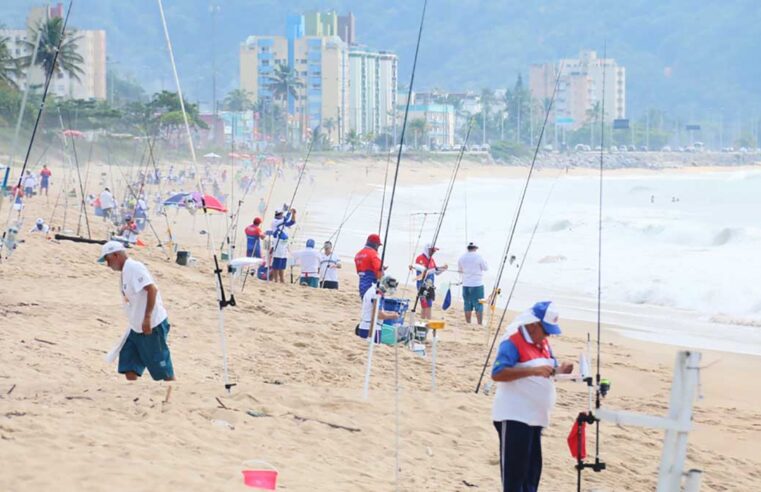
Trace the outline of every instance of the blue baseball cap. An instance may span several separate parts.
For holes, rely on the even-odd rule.
[[[314,248],[315,246],[315,240],[313,239],[308,239],[306,242],[306,247],[309,248]]]
[[[548,335],[557,335],[561,334],[561,329],[558,324],[559,314],[553,302],[549,301],[541,301],[543,302],[538,302],[531,308],[530,312],[536,319],[536,321],[541,322],[544,330]]]

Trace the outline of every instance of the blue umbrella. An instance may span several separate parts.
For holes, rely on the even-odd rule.
[[[181,192],[171,196],[163,202],[163,206],[183,206],[186,198],[190,193]]]

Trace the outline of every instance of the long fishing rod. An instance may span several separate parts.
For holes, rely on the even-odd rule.
[[[231,216],[231,221],[229,227],[225,233],[225,237],[220,244],[220,252],[224,247],[227,242],[228,246],[232,243],[230,238],[231,232],[236,231],[238,226],[242,205],[243,205],[253,186],[249,183],[246,188],[242,197],[238,201],[236,210]],[[254,169],[251,174],[255,174],[261,166],[262,159],[260,159],[255,170]],[[235,247],[235,238],[233,238],[232,245],[233,251]]]
[[[66,29],[73,4],[73,0],[70,0],[69,6],[65,15],[60,37],[59,42],[54,54],[50,69],[46,75],[42,97],[25,156],[24,161],[19,177],[17,185],[12,196],[11,203],[15,203],[21,190],[21,186],[24,175],[27,168],[32,148],[34,144],[42,115],[44,111],[50,84],[57,66],[57,62],[63,41],[65,40]],[[0,250],[5,243],[5,241],[12,216],[13,206],[10,206],[8,215],[0,244]]]
[[[88,186],[90,174],[90,165],[92,161],[92,158],[94,143],[91,143],[88,152],[87,163],[85,167],[85,172],[84,189],[88,191]],[[78,232],[80,227],[82,215],[87,213],[85,199],[84,195],[81,203],[77,226]],[[79,232],[76,234],[79,235]]]
[[[546,197],[538,218],[531,233],[530,237],[522,257],[522,259],[508,295],[500,323],[497,329],[497,333],[499,332],[504,315],[507,311],[519,280],[523,269],[527,262],[527,258],[536,233],[540,224],[546,208],[559,177],[557,177]],[[481,378],[483,377],[489,362],[489,357],[487,357],[482,368]],[[496,333],[489,350],[489,355],[492,352],[498,335]],[[482,383],[479,380],[479,385]],[[477,393],[479,388],[477,388],[476,393]]]
[[[473,119],[471,117],[465,139],[461,147],[460,152],[451,176],[442,206],[434,232],[433,238],[431,242],[431,250],[427,251],[425,266],[425,270],[421,273],[421,285],[416,294],[411,314],[412,318],[411,325],[414,325],[414,318],[420,298],[429,274],[430,266],[433,261],[433,254],[440,234],[457,177],[470,136],[473,125]]]
[[[539,135],[530,167],[521,195],[505,248],[502,261],[497,276],[493,293],[490,297],[491,303],[496,303],[498,290],[499,290],[503,273],[508,262],[510,250],[524,202],[530,181],[532,176],[543,137],[556,96],[563,68],[562,64],[558,70],[552,95],[546,109],[544,121]],[[478,393],[490,358],[498,336],[507,313],[507,307],[503,311],[488,352],[474,393]]]
[[[214,274],[216,282],[218,298],[218,317],[220,344],[223,358],[223,377],[225,390],[229,393],[235,384],[229,382],[227,346],[224,325],[224,308],[228,306],[235,306],[236,302],[232,291],[228,299],[225,295],[221,274],[222,270],[219,265],[219,261],[213,246],[216,242],[212,238],[212,230],[208,211],[203,193],[203,184],[197,171],[197,159],[188,117],[185,107],[182,91],[166,19],[164,12],[162,0],[157,0],[161,20],[173,74],[175,82],[188,140],[188,144],[197,178],[197,182],[201,196],[201,202],[207,224],[207,229],[209,236],[209,247],[207,248],[214,266]]]
[[[598,215],[598,245],[597,310],[596,328],[597,332],[596,351],[595,399],[595,411],[601,408],[601,399],[607,391],[602,389],[601,368],[601,312],[602,256],[603,195],[604,153],[605,145],[604,141],[605,131],[605,105],[606,71],[604,65],[602,81],[602,94],[600,126],[601,130],[600,137],[599,192]],[[579,415],[578,419],[595,425],[595,457],[593,463],[585,463],[579,452],[575,467],[577,471],[577,490],[581,491],[582,472],[586,468],[590,468],[595,472],[600,472],[606,468],[606,464],[600,460],[600,421],[590,410],[586,417]],[[607,59],[607,43],[604,43],[603,60]],[[590,378],[586,381],[588,386],[592,384]],[[579,426],[583,425],[579,421]]]
[[[153,143],[152,145],[150,139],[146,131],[146,137],[148,140],[148,157],[153,169],[155,176],[158,176],[160,171],[156,162],[154,150],[155,140],[158,136],[158,127],[153,135],[155,135]],[[169,241],[170,245],[174,245],[175,242],[170,223],[166,210],[160,215],[164,215],[168,235],[169,233]],[[157,182],[158,188],[158,193],[160,200],[159,204],[163,202],[162,193],[162,188],[160,176]],[[149,225],[152,223],[148,220]],[[109,154],[109,160],[110,158],[110,152]],[[161,243],[160,239],[158,243]]]
[[[389,149],[385,170],[384,179],[383,191],[382,198],[380,215],[378,229],[379,235],[381,232],[383,219],[385,206],[385,199],[386,195],[388,174],[390,162],[390,158],[392,153],[392,149]]]
[[[365,201],[375,190],[371,190],[366,194],[362,198],[341,222],[336,230],[329,236],[328,240],[331,241],[339,234],[343,227],[351,218],[354,214]]]
[[[404,147],[404,140],[406,132],[417,64],[422,36],[427,5],[427,0],[424,1],[419,27],[418,34],[409,85],[398,152],[396,162],[387,218],[385,234],[383,244],[387,245],[390,229],[392,214],[400,169],[402,152]],[[368,332],[368,357],[363,392],[364,399],[367,399],[369,390],[369,381],[371,372],[375,333],[375,326],[380,303],[376,302]],[[385,268],[385,258],[388,247],[384,245],[381,257],[381,273]],[[376,287],[380,286],[381,278],[376,279]],[[396,471],[398,475],[398,465]]]

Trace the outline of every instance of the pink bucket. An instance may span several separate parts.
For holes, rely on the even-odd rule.
[[[275,490],[277,481],[278,471],[273,469],[265,470],[257,469],[259,470],[242,470],[244,484],[247,486],[267,490]]]

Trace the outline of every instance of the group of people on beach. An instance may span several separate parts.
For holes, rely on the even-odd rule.
[[[572,364],[557,362],[549,343],[549,336],[560,334],[558,309],[553,302],[544,301],[537,303],[516,318],[500,340],[491,374],[496,387],[492,416],[499,442],[500,466],[503,492],[536,491],[540,482],[542,466],[541,437],[555,402],[554,375],[572,372]],[[102,248],[99,260],[121,274],[120,288],[127,303],[128,329],[110,355],[119,358],[119,371],[129,380],[135,380],[147,369],[154,380],[174,380],[174,371],[167,341],[170,325],[158,288],[145,265],[128,257],[124,242],[108,241]],[[300,268],[299,284],[312,288],[337,289],[341,263],[329,240],[317,251],[315,239],[307,239],[304,248],[289,255],[289,230],[296,224],[297,214],[295,209],[285,206],[276,211],[269,228],[264,229],[262,217],[256,217],[246,228],[246,256],[264,260],[257,274],[264,279],[284,284],[284,272],[289,263]],[[373,318],[379,323],[398,321],[400,313],[382,308],[384,299],[394,295],[399,281],[386,274],[378,251],[382,244],[380,236],[374,233],[367,236],[365,244],[354,258],[358,281],[358,292],[362,300],[361,317],[355,333],[364,338],[370,337]],[[456,273],[461,275],[463,304],[466,322],[471,324],[474,312],[477,324],[483,324],[484,305],[494,301],[493,296],[486,300],[483,276],[488,268],[475,243],[470,242],[458,260]],[[438,265],[434,257],[440,248],[429,242],[409,266],[416,276],[416,292],[424,320],[430,320],[436,297],[436,277],[450,271],[447,264]]]

